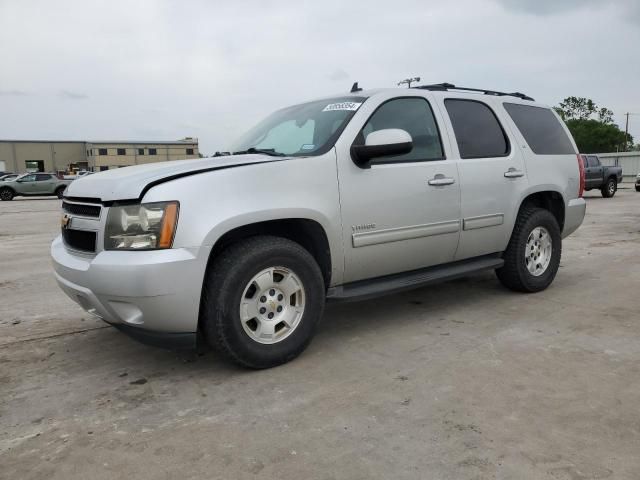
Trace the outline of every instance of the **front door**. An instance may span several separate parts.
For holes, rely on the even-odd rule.
[[[366,103],[354,118],[336,146],[344,247],[345,251],[345,282],[349,282],[417,269],[451,261],[456,249],[460,227],[460,188],[456,162],[448,159],[438,128],[439,115],[435,113],[426,97],[413,94],[406,97],[393,98],[374,104]],[[402,129],[412,135],[413,151],[404,155],[373,159],[367,167],[361,168],[354,163],[350,155],[350,145],[364,143],[366,136],[372,132],[389,128]]]
[[[448,117],[447,126],[455,139],[461,187],[461,206],[462,228],[459,245],[455,259],[459,260],[498,252],[506,248],[514,222],[514,204],[520,199],[520,192],[526,189],[527,181],[524,160],[519,148],[509,140],[508,134],[488,102],[457,98],[441,99],[440,107]]]
[[[32,195],[36,193],[36,174],[30,174],[22,177],[16,181],[20,184],[16,186],[20,194],[25,195]]]

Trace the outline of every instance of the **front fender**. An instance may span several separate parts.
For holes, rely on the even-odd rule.
[[[341,281],[344,267],[343,259],[340,216],[335,154],[333,150],[319,157],[297,158],[280,162],[269,162],[203,173],[177,179],[155,186],[145,194],[143,202],[175,200],[180,202],[179,219],[174,244],[177,248],[202,248],[210,250],[224,234],[236,228],[265,221],[288,219],[305,219],[317,222],[325,231],[331,252],[332,266],[332,280]]]

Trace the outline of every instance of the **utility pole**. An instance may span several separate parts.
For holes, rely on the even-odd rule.
[[[628,131],[629,117],[630,113],[628,112],[624,115],[626,116],[625,131],[625,136],[624,147],[625,145],[624,151],[627,152],[628,150]]]

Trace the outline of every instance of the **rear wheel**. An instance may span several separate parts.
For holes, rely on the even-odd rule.
[[[64,194],[66,187],[58,187],[55,192],[56,196],[60,199],[64,198]]]
[[[601,193],[604,198],[610,198],[614,196],[617,190],[617,183],[616,179],[612,178],[611,178],[607,180],[607,182],[602,186],[601,191]]]
[[[526,207],[519,214],[512,236],[504,256],[505,266],[495,271],[502,285],[515,291],[528,292],[536,292],[546,289],[551,283],[555,277],[560,264],[561,252],[561,238],[560,229],[555,218],[548,210],[532,207]]]
[[[324,281],[319,267],[313,257],[300,245],[287,239],[268,236],[261,236],[248,239],[231,246],[222,252],[209,268],[203,292],[200,323],[209,343],[231,361],[250,368],[268,368],[290,361],[301,353],[309,345],[323,312],[325,296]]]
[[[636,186],[635,189],[637,192],[640,192],[640,186]]]
[[[5,188],[0,188],[0,199],[3,201],[11,201],[14,197],[15,196],[14,192],[11,188],[7,187],[3,187]]]

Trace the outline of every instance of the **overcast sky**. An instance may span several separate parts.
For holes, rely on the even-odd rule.
[[[322,96],[345,93],[356,79],[364,87],[391,87],[407,76],[418,76],[430,83],[446,81],[460,85],[526,93],[547,104],[556,104],[568,95],[585,96],[614,111],[617,123],[624,129],[624,112],[640,112],[640,0],[424,0],[220,1],[94,1],[90,0],[62,1],[0,0],[0,139],[171,140],[187,136],[198,136],[202,153],[210,154],[226,147],[233,139],[276,108]],[[640,141],[640,114],[630,119],[630,132]]]

